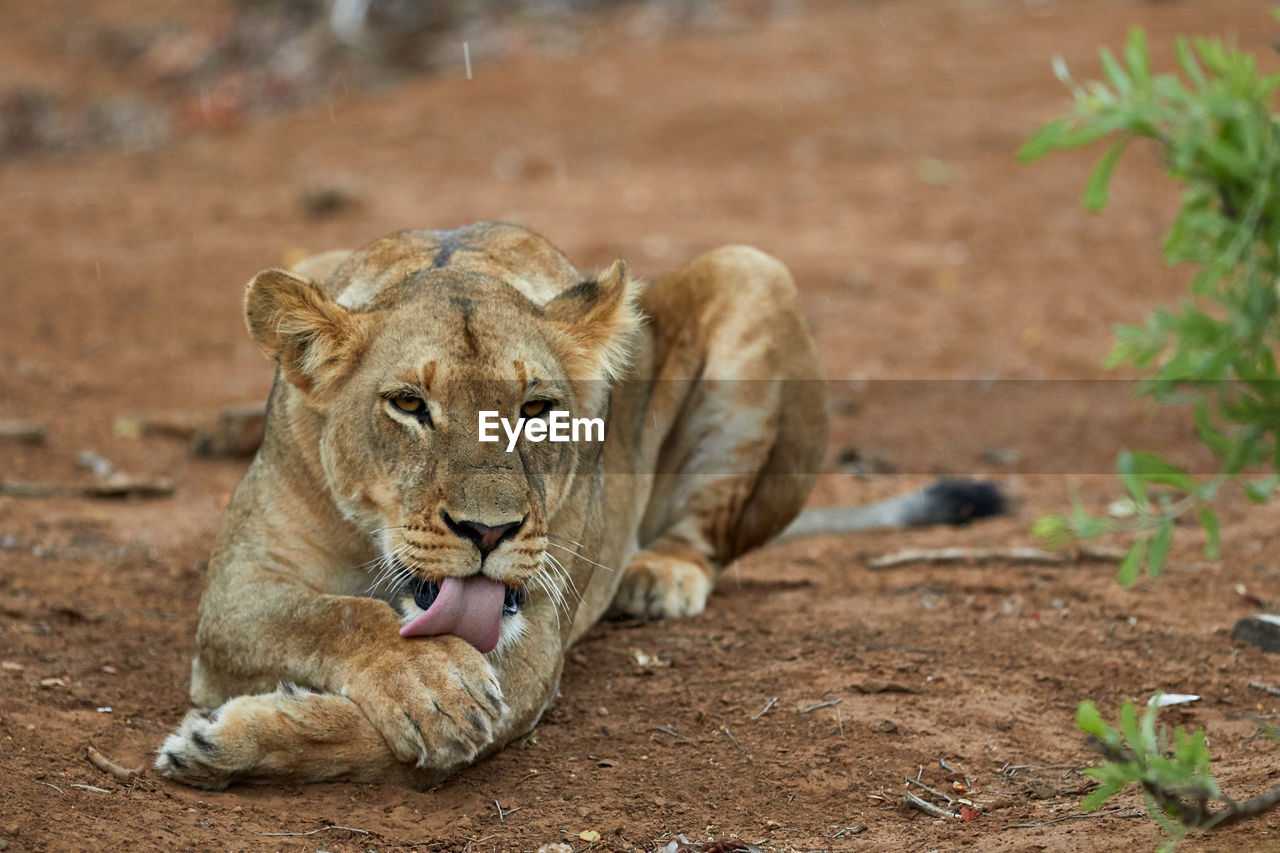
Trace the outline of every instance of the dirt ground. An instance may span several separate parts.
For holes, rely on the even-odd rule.
[[[174,495],[150,500],[0,496],[0,850],[530,850],[562,840],[574,850],[657,850],[681,833],[695,843],[734,837],[773,850],[1146,850],[1162,833],[1130,811],[1075,820],[1090,756],[1072,722],[1076,703],[1091,698],[1106,712],[1160,690],[1203,696],[1163,720],[1207,729],[1220,782],[1239,798],[1277,785],[1280,761],[1255,720],[1280,711],[1280,700],[1246,684],[1280,681],[1280,660],[1230,641],[1233,621],[1256,610],[1236,589],[1280,601],[1278,509],[1224,500],[1221,562],[1200,564],[1201,532],[1183,527],[1165,579],[1118,588],[1113,565],[867,568],[869,558],[908,547],[1025,545],[1036,517],[1066,508],[1072,493],[1097,510],[1120,495],[1110,472],[1117,449],[1143,446],[1204,467],[1185,415],[1131,400],[1128,383],[1098,382],[1112,327],[1178,297],[1185,274],[1164,267],[1158,245],[1178,199],[1149,152],[1135,150],[1120,169],[1110,211],[1097,218],[1078,206],[1093,152],[1019,166],[1012,154],[1040,122],[1066,107],[1049,59],[1060,54],[1081,78],[1096,73],[1096,47],[1120,45],[1131,24],[1146,26],[1163,68],[1175,33],[1231,33],[1273,67],[1276,26],[1258,2],[887,0],[744,6],[687,25],[654,26],[652,13],[635,8],[579,26],[572,49],[514,37],[464,67],[228,121],[184,126],[162,145],[20,155],[0,162],[0,417],[48,425],[43,444],[0,439],[0,478],[58,484],[85,484],[84,450],[135,476],[173,478]],[[126,766],[144,764],[184,711],[202,570],[220,514],[247,461],[195,458],[186,439],[133,433],[138,418],[197,419],[264,398],[272,373],[243,330],[240,286],[256,271],[306,251],[360,243],[400,227],[447,227],[498,217],[534,226],[587,270],[620,256],[649,276],[719,242],[754,243],[793,268],[832,385],[834,434],[814,505],[866,502],[920,486],[939,474],[988,476],[1018,498],[1013,516],[967,528],[877,533],[768,547],[731,567],[704,614],[673,624],[603,623],[570,653],[560,699],[533,735],[427,794],[389,786],[336,784],[205,793],[154,779],[122,787],[84,760],[90,743]],[[112,3],[62,0],[12,10],[0,84],[126,87],[127,75],[94,76],[66,33],[130,18]],[[969,778],[982,814],[969,822],[938,820],[899,805],[906,774],[939,788]],[[1184,849],[1280,850],[1280,817],[1271,814]],[[183,6],[153,1],[132,13],[169,21]],[[320,216],[316,194],[349,200]]]

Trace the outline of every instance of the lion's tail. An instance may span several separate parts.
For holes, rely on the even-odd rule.
[[[803,511],[777,538],[775,542],[822,535],[835,535],[879,528],[898,528],[938,524],[961,525],[979,519],[1002,514],[1007,511],[1007,500],[994,483],[961,479],[943,479],[925,489],[866,506],[828,508]]]
[[[161,774],[197,788],[220,790],[235,782],[273,783],[332,781],[400,781],[418,788],[431,782],[422,771],[397,761],[383,739],[355,703],[341,695],[318,693],[282,682],[275,692],[237,697],[212,710],[192,710],[158,751],[155,767]]]

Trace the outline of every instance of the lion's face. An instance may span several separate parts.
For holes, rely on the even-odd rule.
[[[553,600],[564,592],[558,564],[547,552],[548,528],[576,479],[598,469],[599,443],[517,440],[513,445],[503,427],[486,431],[497,441],[481,441],[481,411],[512,424],[557,418],[605,418],[608,401],[607,377],[636,322],[633,288],[620,264],[595,281],[569,285],[563,294],[540,307],[500,278],[463,269],[434,269],[429,259],[358,306],[343,308],[343,283],[328,283],[335,301],[309,282],[278,271],[266,271],[251,283],[246,306],[251,332],[280,362],[282,375],[306,396],[307,406],[321,416],[319,455],[334,502],[348,519],[365,531],[378,552],[373,583],[400,600],[408,633],[457,633],[484,650],[498,641],[496,609],[512,617],[527,598],[526,589],[541,589]]]

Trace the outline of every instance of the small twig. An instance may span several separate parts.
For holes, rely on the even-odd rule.
[[[60,794],[65,795],[65,793],[57,786],[50,783],[38,780],[31,780],[38,784],[52,788]]]
[[[689,738],[667,727],[656,727],[652,730],[654,731],[662,733],[684,741],[689,741]]]
[[[770,698],[764,708],[757,714],[751,717],[751,721],[757,721],[777,703],[779,697],[775,696]]]
[[[838,731],[839,737],[844,738],[844,733],[841,712],[838,706],[836,709],[836,714],[838,727]]]
[[[907,549],[878,557],[867,562],[870,570],[883,570],[916,563],[947,564],[957,563],[973,565],[987,563],[1028,563],[1048,565],[1062,565],[1089,561],[1118,562],[1123,560],[1128,552],[1121,550],[1082,546],[1069,551],[1053,552],[1031,547],[989,548],[975,548],[955,547],[936,549]]]
[[[930,803],[908,792],[903,795],[902,802],[935,817],[947,819],[955,819],[956,815]]]
[[[497,810],[499,819],[501,824],[505,824],[505,818],[503,810],[498,800],[496,799],[493,801]]]
[[[364,835],[369,835],[370,831],[355,828],[337,825],[329,825],[311,831],[299,832],[261,833],[264,837],[298,837],[314,835],[323,832],[333,830],[347,831]]]
[[[1280,697],[1280,688],[1261,682],[1253,680],[1248,680],[1247,686],[1274,696]]]
[[[816,704],[800,710],[799,713],[803,714],[824,708],[838,705],[844,701],[842,697]]]
[[[1111,816],[1128,818],[1133,817],[1143,817],[1143,812],[1139,810],[1121,807],[1105,812],[1100,812],[1073,814],[1060,817],[1048,821],[1037,823],[1028,823],[1014,824],[1003,826],[1002,830],[1013,829],[1038,828],[1069,820],[1097,818]]]
[[[954,802],[954,798],[943,792],[934,789],[915,779],[903,776],[908,785],[914,785],[928,792],[938,798],[946,801],[950,804]]]
[[[721,729],[742,753],[749,758],[751,757],[747,750],[742,745],[728,728],[727,726],[722,726]]]
[[[98,793],[107,794],[113,793],[109,790],[105,789],[96,786],[74,783],[70,785],[70,787],[82,789]]]
[[[943,756],[943,758],[939,758],[939,764],[941,768],[950,773],[959,773],[959,771],[948,764]]]
[[[843,837],[847,835],[853,835],[858,834],[866,830],[864,825],[844,826],[829,838],[835,839]]]
[[[132,784],[139,779],[142,773],[142,769],[132,770],[126,768],[109,759],[91,745],[87,747],[87,756],[89,761],[102,771],[107,773],[123,784]]]

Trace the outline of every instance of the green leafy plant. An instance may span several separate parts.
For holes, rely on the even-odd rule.
[[[1106,207],[1110,180],[1123,152],[1134,140],[1153,140],[1169,175],[1186,186],[1180,209],[1162,247],[1169,264],[1189,264],[1194,270],[1189,293],[1177,306],[1156,308],[1142,325],[1119,326],[1107,368],[1129,364],[1148,372],[1138,391],[1166,404],[1190,405],[1199,437],[1218,459],[1219,471],[1211,476],[1195,477],[1152,453],[1128,450],[1118,457],[1118,474],[1129,495],[1130,518],[1094,516],[1077,504],[1071,514],[1041,518],[1034,532],[1053,548],[1118,530],[1134,533],[1134,542],[1117,576],[1126,585],[1136,581],[1144,565],[1153,577],[1160,574],[1172,543],[1175,518],[1194,512],[1207,534],[1206,558],[1219,555],[1218,521],[1211,505],[1225,484],[1238,482],[1252,501],[1265,502],[1280,484],[1280,467],[1280,381],[1275,354],[1280,338],[1280,295],[1280,123],[1272,107],[1280,74],[1259,75],[1255,57],[1214,39],[1179,40],[1175,45],[1181,74],[1152,74],[1144,33],[1132,30],[1121,59],[1104,48],[1100,56],[1106,82],[1075,83],[1060,60],[1053,63],[1058,77],[1075,96],[1070,114],[1047,123],[1019,151],[1020,160],[1036,160],[1051,151],[1111,140],[1087,182],[1083,202],[1094,211]]]
[[[1101,783],[1081,803],[1081,811],[1093,811],[1132,784],[1140,784],[1148,813],[1172,838],[1162,849],[1169,850],[1188,834],[1226,826],[1268,810],[1280,802],[1280,788],[1241,803],[1223,794],[1210,772],[1210,757],[1203,729],[1188,735],[1182,728],[1175,729],[1170,743],[1168,730],[1156,728],[1159,693],[1149,703],[1141,718],[1133,704],[1126,701],[1119,710],[1118,729],[1104,722],[1094,703],[1086,701],[1077,707],[1077,727],[1089,735],[1091,745],[1107,760],[1099,766],[1087,768],[1084,772]]]

